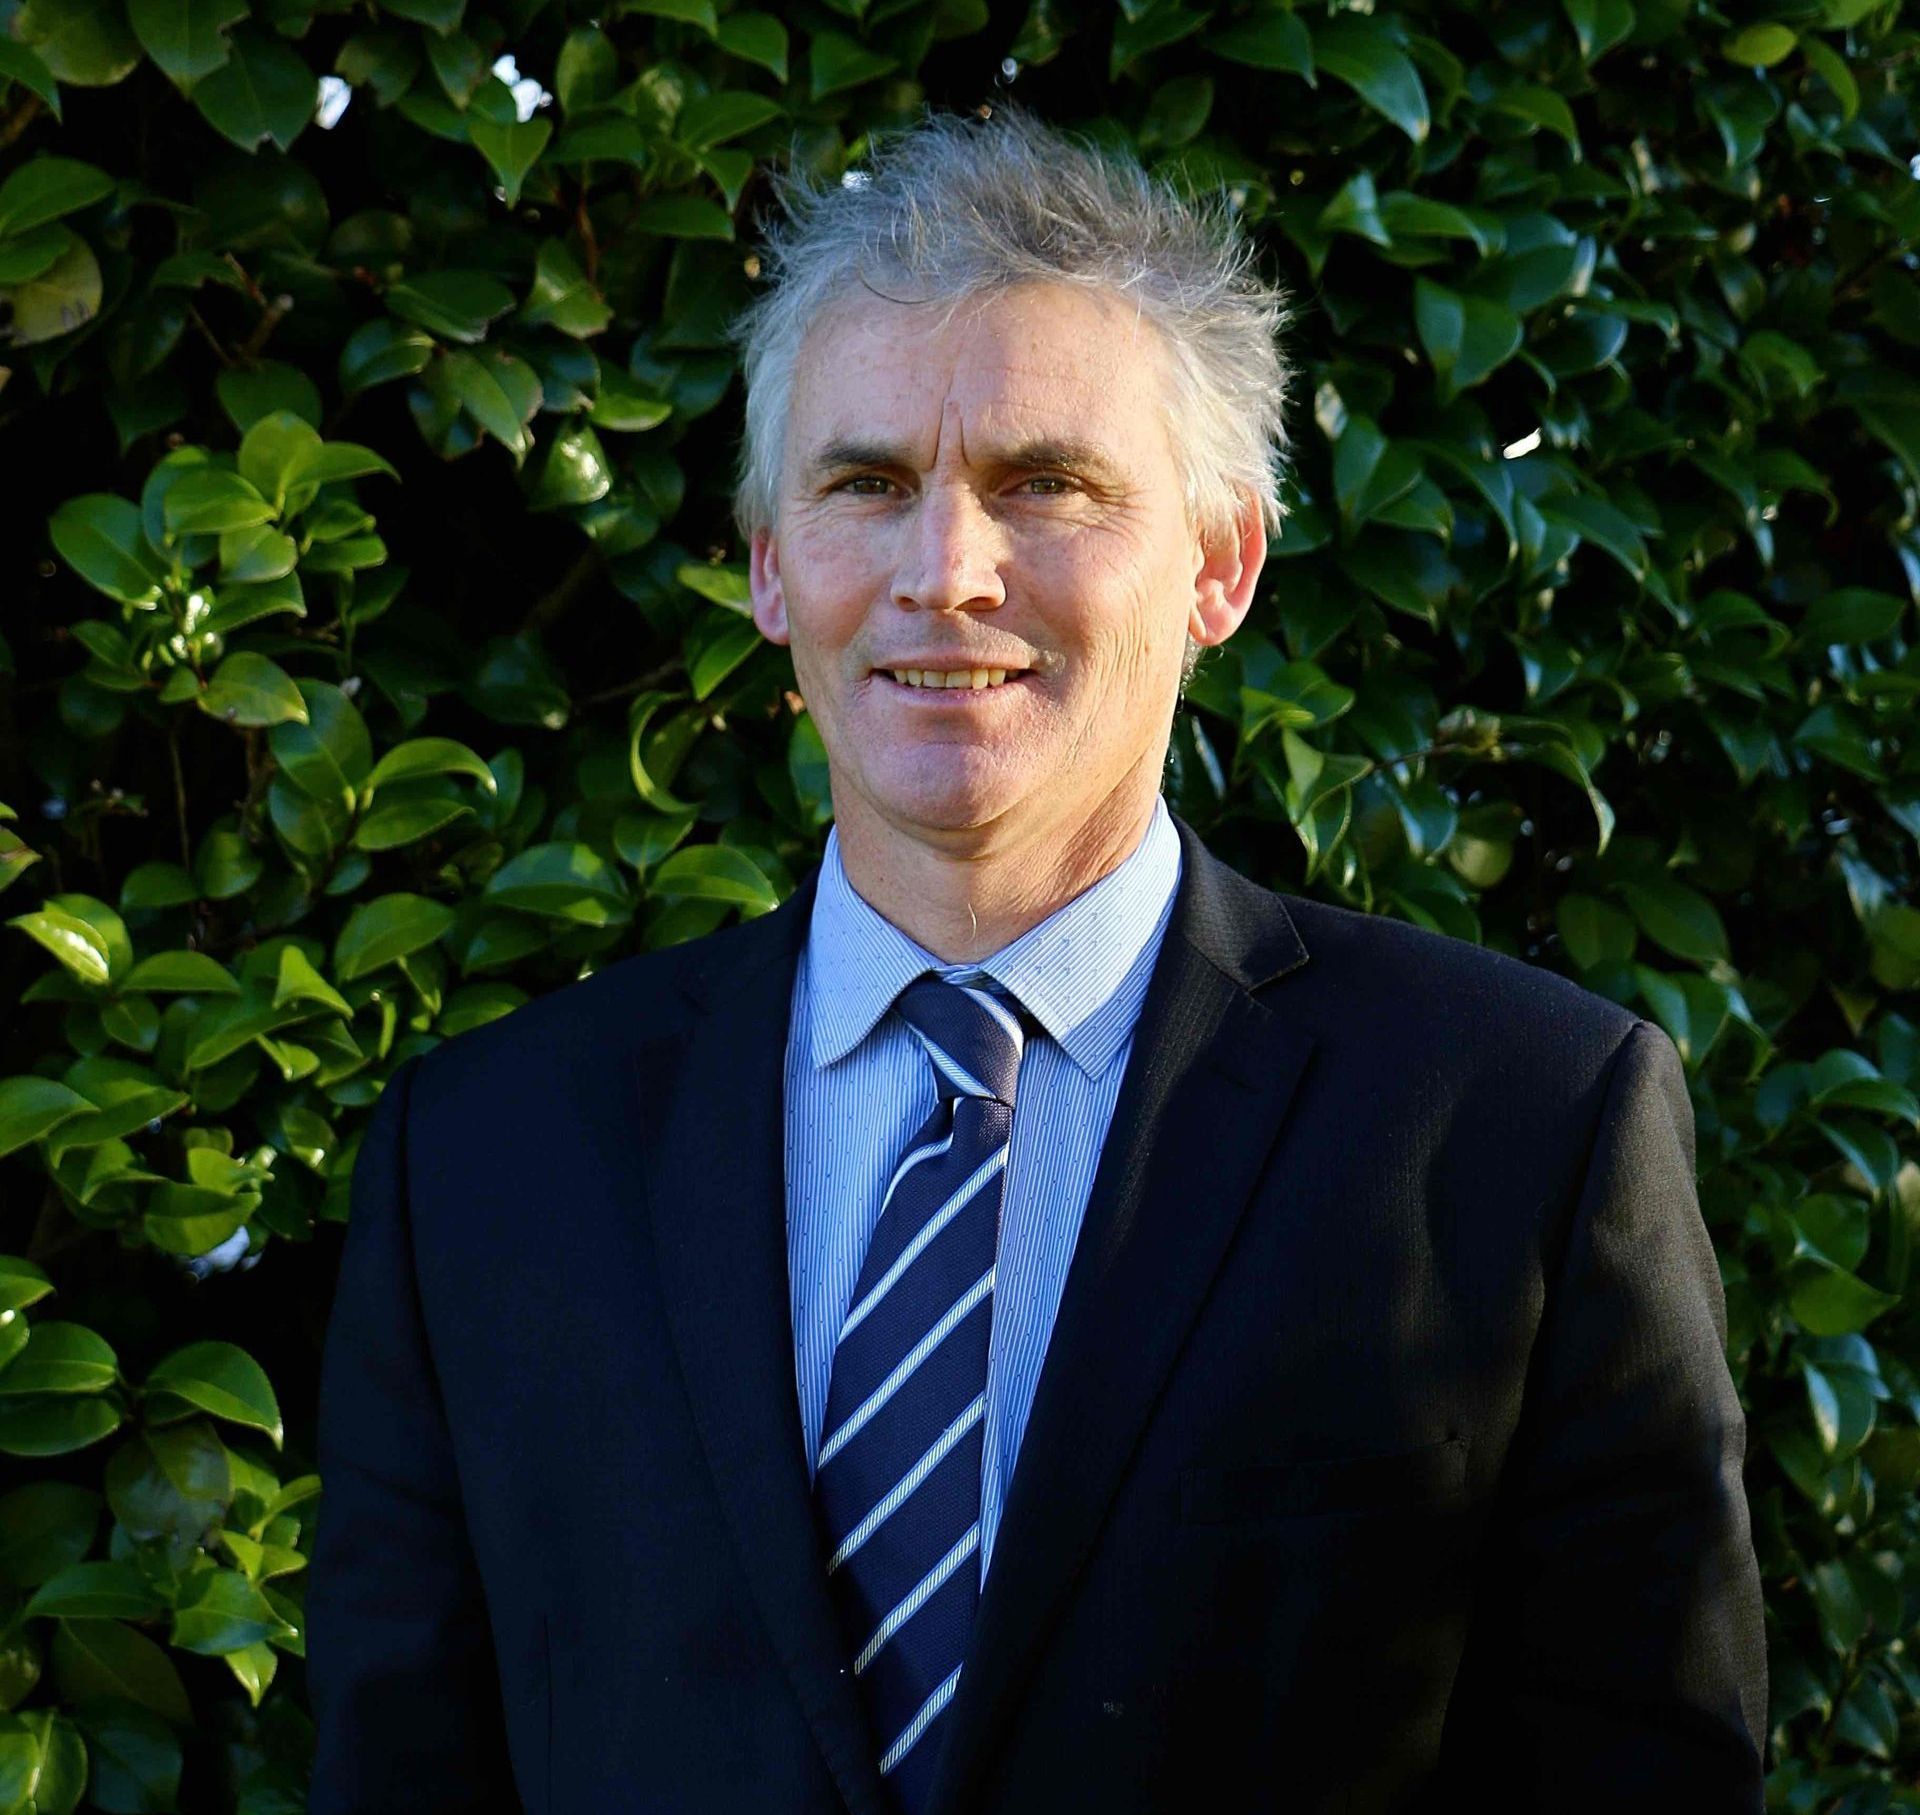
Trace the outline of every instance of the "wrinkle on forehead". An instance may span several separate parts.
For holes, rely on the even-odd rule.
[[[996,458],[1010,443],[1092,441],[1107,445],[1112,475],[1125,460],[1121,446],[1139,430],[1123,406],[1116,418],[1105,402],[1127,397],[1126,366],[1141,355],[1143,313],[1137,294],[1129,311],[1112,292],[1030,284],[964,298],[946,308],[922,345],[927,357],[902,365],[888,312],[920,305],[886,298],[824,316],[796,388],[810,405],[827,404],[829,429],[795,451],[795,477],[821,475],[830,449],[889,443],[893,438],[875,432],[871,414],[847,420],[835,407],[868,373],[848,374],[843,353],[873,346],[872,361],[891,368],[889,390],[907,396],[913,413],[935,400],[924,389],[914,398],[915,377],[938,381],[938,366],[946,367],[932,464],[974,464],[976,454]],[[1057,297],[1086,298],[1086,305],[1072,304],[1074,316],[1060,340],[1035,348],[1035,304],[1044,311],[1049,290]],[[1087,365],[1075,359],[1073,350],[1092,344],[1103,356]],[[991,388],[968,421],[969,399],[962,390]],[[1015,307],[990,320],[985,311],[1011,298]],[[1160,434],[1165,433],[1157,394],[1149,399]],[[967,307],[955,340],[950,332],[963,302]],[[797,430],[806,411],[795,411],[789,425]],[[1157,390],[1157,374],[1142,377]]]

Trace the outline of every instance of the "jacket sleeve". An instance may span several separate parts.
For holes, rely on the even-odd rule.
[[[1746,1422],[1726,1360],[1724,1291],[1695,1192],[1695,1125],[1680,1056],[1662,1030],[1638,1020],[1614,1056],[1584,1181],[1547,1261],[1543,1314],[1485,1548],[1476,1611],[1443,1735],[1447,1785],[1481,1791],[1507,1809],[1619,1812],[1636,1793],[1658,1807],[1680,1792],[1691,1815],[1758,1815],[1763,1806],[1766,1668],[1760,1588],[1743,1483]]]
[[[350,1214],[321,1362],[316,1444],[322,1491],[306,1600],[308,1697],[316,1728],[309,1815],[473,1815],[520,1810],[505,1746],[501,1696],[481,1583],[466,1531],[453,1452],[418,1298],[406,1189],[405,1134],[409,1093],[419,1056],[398,1067],[375,1107],[358,1151],[350,1183]]]

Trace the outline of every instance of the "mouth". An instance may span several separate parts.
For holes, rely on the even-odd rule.
[[[895,692],[914,695],[930,703],[970,703],[975,697],[1009,693],[1030,683],[1033,671],[1019,668],[982,668],[939,670],[875,668],[870,676]]]

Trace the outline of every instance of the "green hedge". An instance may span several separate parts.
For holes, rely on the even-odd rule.
[[[1224,186],[1299,303],[1291,510],[1246,631],[1202,663],[1176,727],[1168,795],[1219,852],[1254,877],[1518,952],[1657,1019],[1685,1056],[1696,1098],[1702,1200],[1724,1267],[1771,1641],[1774,1807],[1920,1808],[1920,1582],[1917,1100],[1920,418],[1914,35],[1893,0],[1577,0],[1356,9],[1198,1],[803,0],[772,15],[707,0],[213,0],[0,0],[0,600],[0,887],[8,890],[0,1000],[0,1809],[281,1813],[305,1806],[301,1574],[325,1500],[311,1464],[314,1370],[358,1134],[399,1060],[616,959],[773,908],[818,853],[830,811],[822,753],[781,652],[756,638],[729,507],[741,403],[724,326],[755,290],[754,225],[770,166],[858,164],[870,132],[1009,94],[1199,190]]]

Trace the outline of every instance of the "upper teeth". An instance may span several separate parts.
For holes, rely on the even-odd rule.
[[[940,688],[980,688],[1002,684],[1010,671],[998,668],[977,669],[954,671],[928,671],[909,669],[888,671],[894,679],[910,686]]]

